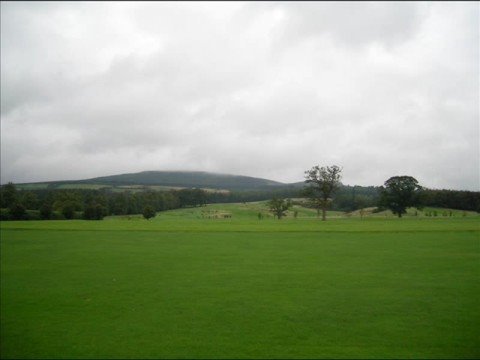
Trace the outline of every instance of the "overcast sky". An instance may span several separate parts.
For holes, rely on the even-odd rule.
[[[103,2],[1,2],[1,183],[75,179],[147,170],[200,170],[262,177],[285,182],[303,181],[304,171],[318,164],[343,166],[343,183],[353,185],[380,185],[392,175],[412,175],[426,187],[480,190],[479,103],[479,2],[459,3],[431,2],[337,2],[216,2]]]

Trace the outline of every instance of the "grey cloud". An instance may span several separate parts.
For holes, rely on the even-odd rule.
[[[478,82],[478,4],[428,3],[298,3],[283,2],[249,3],[42,3],[29,6],[25,3],[2,3],[1,134],[1,181],[33,181],[82,178],[134,171],[162,169],[179,170],[202,170],[265,177],[281,181],[301,181],[305,170],[316,164],[338,164],[344,166],[344,183],[377,186],[396,173],[416,176],[425,186],[479,189]]]
[[[418,30],[422,22],[422,18],[428,14],[428,10],[421,4],[410,2],[321,2],[313,4],[309,2],[298,1],[293,2],[263,3],[251,3],[244,8],[240,16],[242,22],[260,13],[274,12],[279,21],[279,30],[274,39],[280,42],[280,46],[322,36],[332,37],[339,45],[356,48],[372,42],[376,42],[388,47],[394,46],[411,38]]]

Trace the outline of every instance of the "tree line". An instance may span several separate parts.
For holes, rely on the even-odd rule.
[[[97,220],[109,215],[128,215],[144,213],[147,208],[151,208],[155,212],[187,207],[202,206],[206,204],[208,199],[208,193],[200,189],[187,189],[164,191],[114,192],[99,190],[76,189],[72,190],[17,190],[14,184],[10,183],[0,187],[0,194],[1,220],[40,219],[78,219]]]
[[[355,199],[355,186],[352,190],[352,200],[348,202],[348,196],[343,198],[343,206],[363,209],[374,203],[378,210],[388,209],[400,217],[406,213],[407,208],[412,207],[420,209],[426,206],[448,207],[454,209],[480,211],[480,192],[439,190],[430,190],[422,187],[414,177],[405,175],[390,177],[377,191],[377,196],[371,197],[362,196]],[[328,208],[332,208],[337,194],[341,188],[341,177],[342,169],[337,165],[321,167],[318,164],[305,172],[305,187],[301,193],[309,199],[310,207],[317,209],[317,214],[322,213],[322,220],[326,221],[326,212]],[[289,200],[274,197],[268,204],[272,213],[280,220],[291,205]],[[337,198],[337,208],[339,203]]]
[[[380,209],[390,209],[401,216],[405,203],[420,207],[426,206],[475,211],[480,212],[480,192],[448,190],[432,190],[421,187],[413,177],[392,177],[379,187],[346,186],[341,184],[341,168],[335,165],[324,167],[316,166],[305,172],[305,184],[304,188],[290,186],[268,190],[215,192],[198,189],[187,189],[163,191],[145,190],[134,192],[130,191],[118,192],[105,189],[94,190],[90,189],[53,189],[19,190],[14,184],[9,183],[0,187],[0,220],[31,219],[100,219],[108,215],[117,215],[150,214],[157,212],[185,207],[202,206],[208,203],[225,203],[258,201],[276,199],[277,209],[280,219],[285,211],[286,204],[277,199],[308,198],[306,206],[316,209],[323,219],[327,209],[342,211],[352,211],[368,207],[376,207]],[[407,190],[412,192],[412,198],[400,204],[393,194],[406,186]]]

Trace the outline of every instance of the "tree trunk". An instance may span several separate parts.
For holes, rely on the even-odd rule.
[[[402,216],[401,212],[399,212],[398,215],[399,218],[403,217]]]
[[[322,208],[322,221],[325,221],[326,219],[326,208],[324,208],[326,207]]]

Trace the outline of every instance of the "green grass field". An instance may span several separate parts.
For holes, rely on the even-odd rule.
[[[428,217],[388,217],[346,218],[331,212],[329,221],[321,222],[309,209],[299,209],[299,218],[289,217],[280,221],[269,218],[258,220],[257,215],[263,208],[261,203],[224,204],[165,212],[148,222],[136,216],[113,217],[100,221],[33,221],[1,222],[1,358],[480,358],[480,229],[478,216]]]

